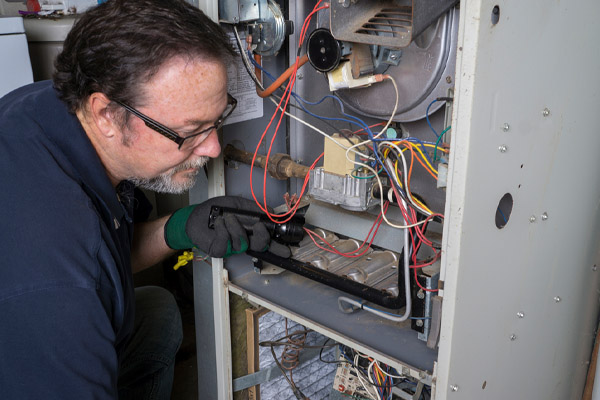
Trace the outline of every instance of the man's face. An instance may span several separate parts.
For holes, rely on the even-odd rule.
[[[225,110],[227,103],[227,94],[226,89],[227,75],[225,66],[219,62],[192,60],[176,58],[166,63],[152,79],[144,86],[142,95],[143,103],[135,108],[149,117],[185,137],[212,126]],[[131,115],[128,125],[122,133],[123,154],[128,166],[127,179],[140,187],[155,191],[167,193],[181,193],[192,187],[195,181],[195,177],[210,157],[218,157],[221,148],[218,139],[216,129],[190,140],[191,145],[183,146],[180,151],[178,144],[150,128],[138,117]]]

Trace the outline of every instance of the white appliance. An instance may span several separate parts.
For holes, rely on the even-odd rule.
[[[33,77],[31,65],[29,57],[27,41],[24,28],[22,17],[0,17],[0,49],[3,61],[0,64],[0,97],[17,88],[26,84],[33,82]]]
[[[53,18],[28,18],[24,20],[24,25],[28,43],[29,43],[29,53],[33,70],[34,81],[51,79],[54,71],[54,62],[58,54],[62,51],[63,43],[65,39],[79,15],[69,15]]]

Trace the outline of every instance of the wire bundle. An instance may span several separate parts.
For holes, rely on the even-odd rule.
[[[356,166],[351,175],[359,179],[375,179],[381,197],[379,214],[359,249],[350,253],[342,253],[307,229],[307,233],[318,247],[345,257],[360,257],[370,248],[382,222],[392,227],[406,230],[405,241],[405,276],[409,276],[409,265],[412,270],[417,285],[424,291],[437,291],[422,286],[417,279],[419,269],[432,264],[440,258],[440,251],[425,235],[426,226],[433,220],[439,222],[443,221],[443,215],[430,209],[420,198],[411,192],[411,182],[414,166],[419,164],[428,175],[437,180],[438,172],[435,165],[441,155],[449,153],[443,142],[444,134],[451,128],[448,127],[438,135],[429,120],[429,110],[436,101],[450,101],[450,98],[439,98],[431,102],[427,108],[426,119],[436,137],[436,142],[425,141],[412,137],[397,139],[387,137],[387,132],[393,121],[398,105],[399,92],[395,80],[390,75],[378,75],[378,81],[389,81],[393,86],[396,97],[393,111],[388,121],[368,126],[362,119],[345,112],[343,102],[336,96],[328,95],[315,102],[307,101],[293,91],[298,68],[306,62],[306,56],[299,56],[312,16],[330,5],[319,0],[304,21],[300,32],[295,63],[279,78],[272,77],[252,55],[251,39],[245,51],[235,25],[234,33],[245,68],[256,84],[260,97],[268,96],[276,105],[276,109],[259,140],[250,167],[250,188],[252,196],[259,207],[276,223],[284,223],[290,220],[297,210],[309,180],[308,173],[297,201],[289,204],[288,211],[281,214],[270,213],[266,198],[267,167],[263,170],[262,201],[256,196],[253,183],[254,163],[261,145],[266,139],[267,133],[274,125],[274,132],[270,141],[266,159],[269,159],[276,136],[285,115],[298,121],[346,150],[346,158]],[[367,137],[350,146],[344,145],[328,134],[286,111],[291,105],[335,128],[329,121],[341,121],[358,127],[352,134]],[[326,117],[315,114],[307,108],[319,104],[330,99],[339,111],[340,117]],[[392,223],[387,217],[386,213],[390,202],[398,205],[404,220],[403,224]],[[378,310],[347,298],[340,298],[340,302],[348,302],[354,307],[368,310],[391,319],[399,317],[382,310]],[[433,250],[433,256],[423,260],[416,258],[422,247]],[[258,75],[259,70],[275,82],[266,89]],[[405,320],[410,314],[410,291],[407,285],[407,313],[398,320]],[[312,163],[310,170],[314,169],[323,156],[323,153]],[[284,91],[280,97],[272,94],[277,88]],[[345,132],[339,133],[351,142]],[[291,96],[296,100],[296,105],[290,102]],[[371,130],[383,126],[377,133]],[[282,84],[289,79],[288,84]]]

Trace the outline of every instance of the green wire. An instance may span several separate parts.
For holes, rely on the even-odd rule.
[[[435,163],[437,160],[437,150],[440,142],[443,136],[451,127],[452,126],[448,126],[447,128],[442,131],[437,140],[435,146],[433,162]]]
[[[365,176],[356,176],[354,173],[363,167],[357,167],[359,168],[355,168],[351,173],[351,177],[358,179],[370,179],[375,177],[375,175]],[[378,174],[382,172],[383,170],[383,168],[381,168],[378,172]]]

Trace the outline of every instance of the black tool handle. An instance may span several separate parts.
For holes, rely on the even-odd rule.
[[[273,239],[281,243],[288,244],[296,244],[300,242],[304,235],[303,225],[305,221],[303,217],[296,216],[286,223],[280,224],[271,221],[267,215],[263,213],[226,207],[213,206],[209,216],[208,227],[213,230],[215,221],[219,216],[225,216],[229,214],[235,215],[237,219],[247,232],[251,233],[254,225],[260,221],[264,224]]]

